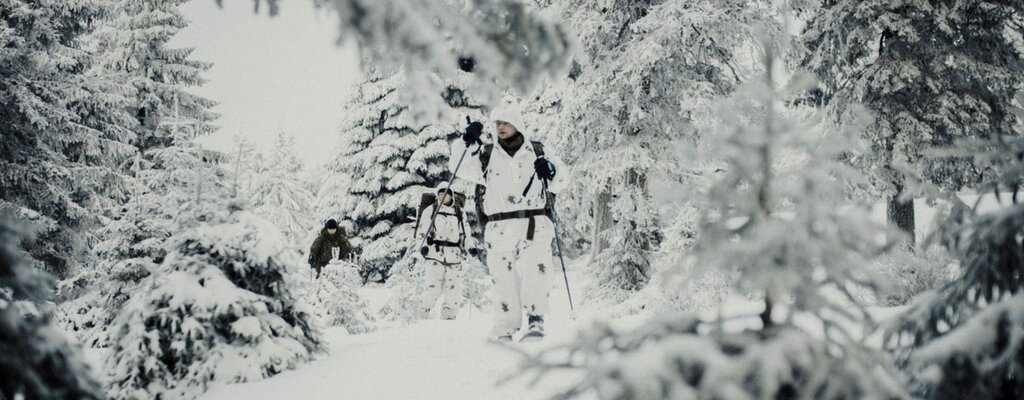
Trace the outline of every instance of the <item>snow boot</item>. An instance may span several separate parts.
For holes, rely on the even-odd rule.
[[[543,317],[536,315],[528,315],[528,329],[521,339],[520,342],[528,342],[539,341],[545,336],[543,328]]]
[[[443,307],[440,314],[442,320],[455,320],[457,315],[456,310],[447,307]]]

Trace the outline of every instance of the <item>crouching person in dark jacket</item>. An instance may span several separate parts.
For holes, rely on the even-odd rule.
[[[316,278],[319,278],[323,267],[330,263],[333,259],[344,259],[352,249],[347,239],[347,235],[343,228],[340,228],[336,220],[330,219],[326,223],[319,235],[314,241],[310,249],[308,261],[311,268],[316,269]]]

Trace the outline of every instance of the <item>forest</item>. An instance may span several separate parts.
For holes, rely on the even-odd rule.
[[[338,43],[357,43],[361,75],[341,110],[331,161],[312,165],[292,133],[281,128],[271,144],[238,134],[230,151],[209,149],[197,140],[218,131],[218,99],[196,95],[213,65],[170,42],[191,23],[181,9],[189,0],[0,0],[0,399],[458,398],[739,399],[1024,399],[1024,41],[1024,1],[981,0],[298,0],[337,26]],[[519,242],[513,256],[540,267],[539,284],[518,270],[515,296],[545,298],[547,337],[535,344],[527,341],[541,315],[528,313],[524,342],[494,343],[490,319],[508,311],[503,252],[506,231],[493,207],[522,200],[497,198],[518,157],[504,146],[503,122],[527,137],[520,145],[538,156],[524,162],[546,214],[537,216],[542,254],[539,265]],[[458,274],[435,321],[428,248],[445,195],[454,196],[460,229]],[[348,246],[317,265],[315,250],[327,231],[340,230]],[[283,11],[278,0],[234,0],[271,19]],[[425,192],[439,203],[424,213]]]

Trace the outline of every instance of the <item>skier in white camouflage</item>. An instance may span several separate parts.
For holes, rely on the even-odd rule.
[[[426,194],[421,202],[415,233],[417,240],[424,245],[419,249],[425,265],[424,287],[419,299],[423,317],[430,313],[438,299],[443,294],[444,299],[440,314],[441,318],[447,320],[455,319],[463,300],[463,282],[465,278],[465,268],[463,264],[463,252],[468,238],[465,225],[466,215],[463,206],[464,196],[451,190],[446,182],[438,185],[435,194]],[[429,223],[430,216],[435,216],[432,228]]]
[[[521,112],[513,105],[493,110],[489,117],[495,123],[496,135],[489,144],[482,143],[483,124],[476,122],[470,123],[463,135],[462,141],[456,141],[452,146],[451,170],[455,170],[461,154],[468,147],[469,153],[458,168],[457,177],[485,186],[482,206],[486,221],[484,236],[487,252],[487,264],[494,283],[495,311],[493,333],[496,340],[509,342],[521,327],[524,312],[527,318],[527,330],[522,336],[522,341],[537,340],[544,336],[544,316],[548,314],[549,275],[555,268],[552,252],[555,229],[548,213],[548,192],[556,193],[568,185],[569,175],[567,168],[538,142],[529,140]]]

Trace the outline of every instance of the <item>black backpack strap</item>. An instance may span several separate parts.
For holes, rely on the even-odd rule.
[[[483,208],[483,200],[486,193],[486,185],[477,184],[475,186],[474,201],[477,214],[479,221],[481,225],[486,226],[488,221],[487,216]]]
[[[460,241],[459,239],[460,246],[464,244],[466,233],[464,223],[462,207],[457,205],[454,208],[456,217],[459,225],[460,233]]]
[[[481,165],[481,170],[485,179],[487,175],[490,159],[492,154],[494,145],[492,144],[485,144],[480,146],[479,153],[479,158]]]
[[[544,147],[542,143],[538,141],[531,141],[531,144],[533,147],[535,154],[538,158],[543,157],[545,156],[544,151]]]
[[[418,228],[423,215],[423,210],[424,212],[425,208],[420,208],[418,213],[414,227],[413,236],[414,241],[416,238],[416,233],[418,232]]]

